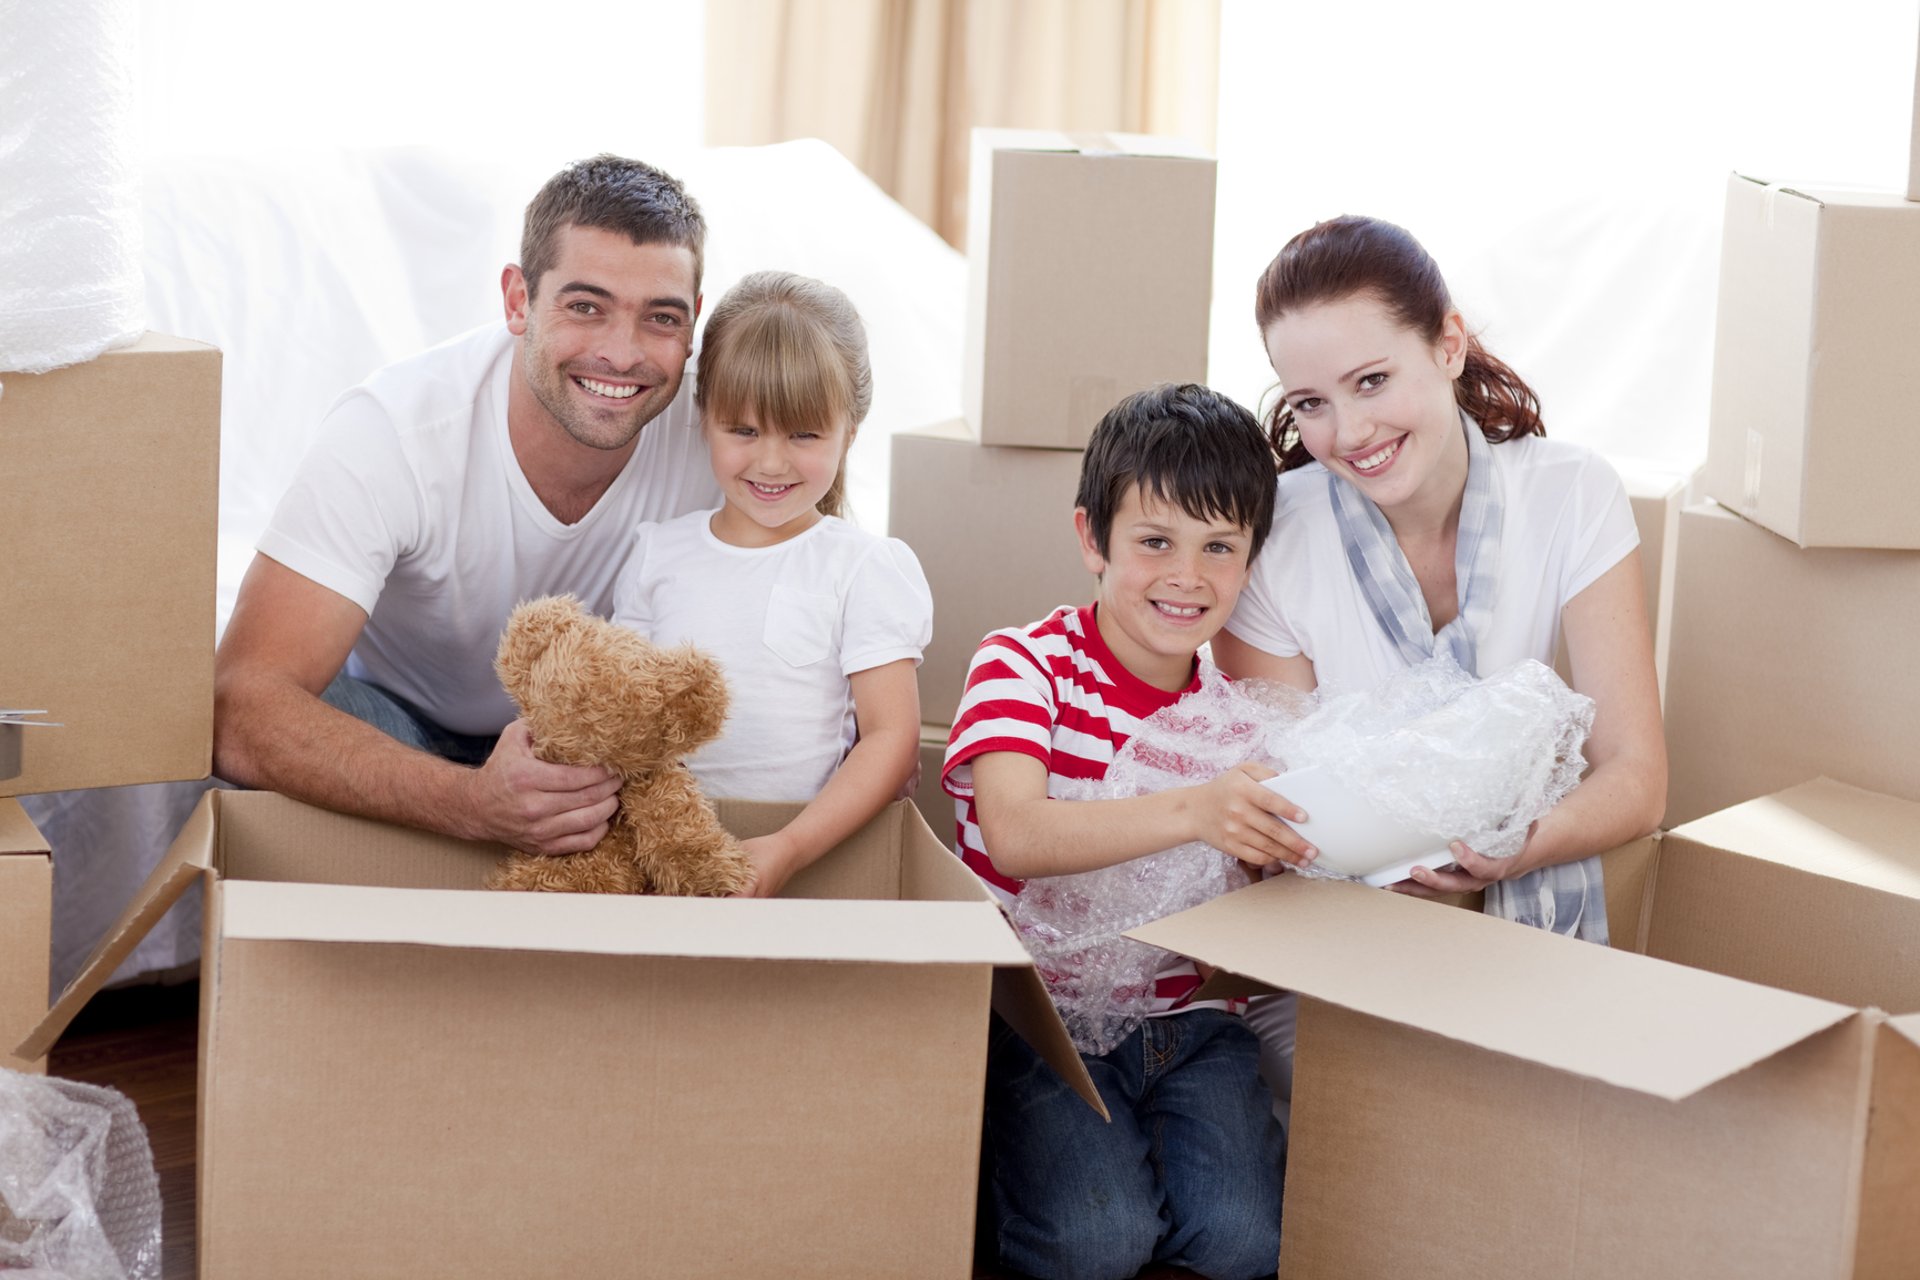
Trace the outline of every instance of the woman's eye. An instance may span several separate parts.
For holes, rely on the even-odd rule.
[[[1366,390],[1376,389],[1387,381],[1388,375],[1384,372],[1376,372],[1365,375],[1359,379],[1358,384],[1361,389]]]
[[[1324,402],[1318,397],[1304,397],[1292,404],[1293,411],[1297,414],[1305,414],[1315,412]]]

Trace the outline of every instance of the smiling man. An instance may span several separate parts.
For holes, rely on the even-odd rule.
[[[527,210],[520,262],[502,271],[505,325],[490,325],[376,373],[337,401],[259,544],[216,658],[215,770],[223,778],[344,811],[551,855],[595,845],[614,811],[618,780],[606,771],[542,763],[493,672],[493,653],[509,612],[519,600],[568,591],[604,616],[635,525],[718,505],[719,497],[683,380],[698,310],[705,225],[697,205],[674,178],[638,162],[605,155],[569,166],[544,186]]]

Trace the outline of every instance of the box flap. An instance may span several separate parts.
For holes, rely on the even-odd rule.
[[[49,854],[51,848],[16,799],[0,799],[0,855],[17,854]]]
[[[1027,957],[996,909],[987,903],[850,901],[803,899],[742,900],[555,893],[519,893],[229,881],[224,884],[222,934],[227,939],[396,944],[491,950],[870,963],[1026,965]]]
[[[14,1054],[19,1057],[35,1060],[48,1050],[94,994],[102,988],[123,961],[190,886],[214,867],[216,854],[216,816],[222,792],[215,790],[203,794],[180,832],[135,898],[102,938],[60,998]]]
[[[1920,1013],[1889,1018],[1886,1025],[1920,1048]]]
[[[1645,1094],[1677,1101],[1853,1015],[1848,1007],[1583,943],[1464,911],[1436,910],[1426,903],[1352,884],[1283,875],[1129,932],[1128,936],[1356,1011]]]
[[[1673,834],[1712,847],[1920,900],[1920,804],[1823,778],[1818,779],[1702,817],[1675,829]]]
[[[1212,161],[1214,157],[1204,149],[1185,139],[1176,137],[1112,132],[1072,132],[1049,130],[974,128],[972,140],[975,158],[975,172],[981,172],[976,159],[984,152],[1007,151],[1136,155]]]
[[[1737,174],[1740,179],[1768,189],[1778,195],[1810,201],[1823,207],[1904,209],[1912,207],[1912,202],[1902,193],[1879,188],[1852,186],[1819,182],[1810,184],[1768,180],[1744,174]]]
[[[1031,964],[995,969],[991,1007],[1033,1049],[1106,1121],[1112,1119],[1036,970]]]

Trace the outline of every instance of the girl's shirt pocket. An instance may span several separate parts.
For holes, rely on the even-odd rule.
[[[770,590],[763,631],[763,640],[767,648],[789,665],[795,667],[810,666],[827,658],[834,651],[834,635],[840,613],[839,601],[834,595],[805,590],[785,584],[776,584]]]

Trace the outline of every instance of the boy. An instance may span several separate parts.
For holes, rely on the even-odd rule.
[[[942,782],[959,803],[958,839],[964,861],[1007,903],[1025,877],[1092,871],[1198,839],[1253,865],[1305,862],[1314,852],[1283,820],[1303,817],[1288,801],[1257,784],[1272,772],[1249,763],[1205,784],[1137,798],[1074,803],[1048,800],[1050,780],[1099,779],[1140,721],[1199,687],[1197,652],[1228,620],[1273,517],[1274,461],[1258,425],[1245,409],[1201,386],[1168,384],[1126,398],[1102,419],[1084,454],[1074,521],[1084,560],[1100,581],[1097,602],[987,637],[973,659],[947,752]],[[1284,1141],[1259,1076],[1257,1039],[1224,1004],[1191,1000],[1200,978],[1190,961],[1161,970],[1149,1020],[1109,1054],[1082,1057],[1113,1118],[1106,1125],[1011,1030],[996,1022],[990,1051],[984,1144],[988,1209],[1002,1262],[1036,1277],[1131,1277],[1152,1262],[1183,1267],[1215,1280],[1274,1275],[1277,1264]]]

